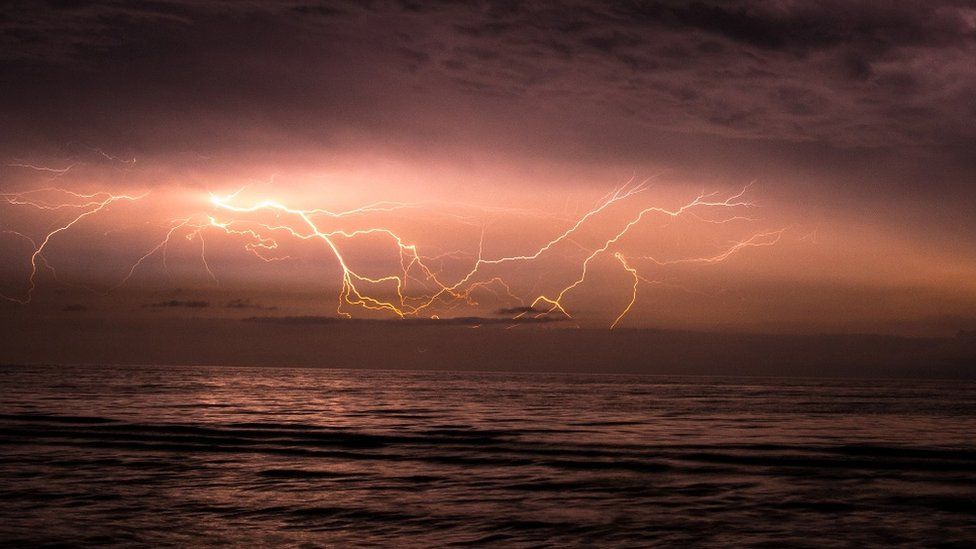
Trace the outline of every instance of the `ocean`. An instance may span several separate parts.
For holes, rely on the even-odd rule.
[[[972,547],[976,542],[976,382],[926,381],[347,370],[319,369],[92,365],[88,366],[0,366],[0,541],[5,545],[241,546],[428,547],[459,546],[545,547],[746,546],[843,547],[877,545]]]

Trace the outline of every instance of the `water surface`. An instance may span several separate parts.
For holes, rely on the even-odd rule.
[[[4,366],[0,372],[0,541],[18,544],[64,543],[172,546],[204,543],[422,547],[452,545],[540,546],[757,545],[845,546],[879,544],[972,546],[976,538],[976,387],[972,382],[517,374],[246,368]]]

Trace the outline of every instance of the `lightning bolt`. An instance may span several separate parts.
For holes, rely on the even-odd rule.
[[[62,176],[69,172],[75,165],[73,164],[63,168],[54,168],[46,166],[41,166],[24,162],[15,162],[6,164],[10,167],[22,168],[40,172],[53,173],[52,179]]]
[[[641,283],[660,284],[642,274],[637,266],[642,263],[660,267],[682,264],[719,264],[747,249],[777,245],[786,229],[758,232],[744,239],[733,241],[714,254],[697,257],[662,258],[651,255],[628,255],[620,243],[651,216],[668,220],[687,217],[693,221],[719,225],[756,220],[746,213],[757,206],[745,197],[751,185],[723,198],[717,193],[701,193],[674,209],[650,204],[634,211],[630,204],[648,191],[647,182],[632,180],[604,195],[589,209],[565,222],[567,226],[527,251],[511,255],[485,256],[487,224],[483,224],[476,254],[459,250],[431,255],[420,253],[419,245],[386,225],[349,229],[335,226],[352,217],[368,220],[374,214],[419,209],[422,204],[382,201],[351,209],[299,208],[276,199],[243,200],[244,187],[225,195],[207,193],[202,197],[200,210],[172,220],[164,228],[161,237],[131,264],[114,289],[122,287],[152,258],[160,255],[163,268],[167,269],[167,251],[176,238],[198,242],[201,267],[215,284],[220,282],[207,254],[208,240],[215,234],[243,242],[243,249],[263,262],[286,261],[293,256],[282,253],[281,238],[321,243],[340,269],[336,314],[348,318],[357,310],[384,313],[401,319],[423,315],[433,318],[458,306],[478,306],[477,294],[518,303],[520,311],[512,317],[516,323],[528,314],[538,319],[552,315],[574,318],[566,298],[585,284],[596,260],[607,254],[630,276],[629,300],[609,326],[617,329],[636,304]],[[0,295],[7,300],[29,304],[37,286],[37,273],[42,266],[54,271],[44,254],[51,240],[119,201],[137,201],[147,196],[103,192],[81,193],[51,186],[25,191],[0,193],[7,205],[43,211],[73,211],[72,217],[36,240],[15,231],[4,231],[19,236],[31,244],[30,271],[24,296]],[[583,252],[582,258],[574,262],[575,277],[551,292],[539,292],[529,299],[519,294],[503,274],[491,273],[511,264],[538,262],[551,257],[566,258],[557,252],[568,245]],[[366,237],[388,242],[397,260],[396,270],[369,277],[353,265],[347,250]],[[470,263],[452,278],[444,271],[444,260]],[[593,247],[584,246],[579,239],[585,228],[586,234],[605,233]],[[614,220],[618,211],[633,210],[629,216]],[[272,214],[273,221],[265,219],[264,213]]]
[[[1,298],[26,305],[31,301],[36,287],[36,279],[39,268],[39,262],[43,262],[53,273],[52,268],[43,255],[44,251],[54,237],[70,229],[85,219],[102,211],[112,204],[119,201],[134,201],[145,197],[148,193],[140,195],[115,195],[105,192],[90,194],[83,194],[63,189],[47,188],[36,191],[29,191],[22,193],[5,193],[1,195],[10,205],[29,205],[42,210],[57,210],[67,207],[71,203],[55,204],[33,200],[28,197],[38,192],[51,192],[60,193],[77,198],[94,199],[85,203],[73,206],[87,210],[72,218],[67,222],[44,235],[39,244],[30,239],[34,248],[30,256],[31,271],[28,280],[28,287],[24,297],[17,297],[0,294]]]
[[[615,234],[606,240],[603,245],[591,252],[582,262],[578,277],[559,291],[555,296],[539,295],[532,303],[531,307],[535,308],[541,305],[547,308],[536,316],[541,316],[557,312],[568,318],[573,318],[564,305],[564,300],[567,294],[584,283],[587,277],[590,265],[594,259],[605,253],[616,244],[648,215],[657,214],[671,218],[676,218],[696,209],[731,209],[755,207],[754,203],[742,199],[748,189],[748,185],[739,192],[721,201],[713,200],[717,193],[706,194],[702,193],[692,200],[676,209],[671,210],[656,206],[647,207],[641,210]],[[745,241],[736,243],[727,251],[712,257],[686,260],[690,262],[716,263],[724,260],[743,248],[757,245],[756,240],[762,235],[756,235]],[[635,278],[634,297],[611,325],[612,330],[630,310],[636,298],[636,287],[641,278],[636,270],[630,267],[623,255],[618,253],[614,256],[621,262],[627,272]],[[732,216],[718,220],[724,222],[739,216]]]

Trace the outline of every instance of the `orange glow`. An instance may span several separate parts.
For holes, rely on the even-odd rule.
[[[568,319],[574,318],[565,302],[567,294],[583,285],[595,259],[609,252],[633,278],[630,300],[609,326],[616,328],[637,301],[637,286],[641,281],[654,283],[629,264],[627,258],[651,261],[659,266],[682,263],[720,263],[745,248],[777,244],[785,229],[756,233],[716,254],[663,261],[647,255],[625,255],[618,242],[650,216],[673,218],[685,216],[696,222],[715,224],[754,220],[741,213],[756,205],[744,198],[750,186],[723,199],[702,193],[678,207],[647,206],[622,219],[618,206],[633,201],[646,194],[646,182],[629,182],[606,195],[557,234],[527,253],[487,257],[485,253],[485,224],[482,228],[476,257],[460,275],[450,277],[433,263],[445,258],[462,259],[466,254],[460,251],[429,255],[420,254],[417,244],[386,225],[368,225],[362,228],[324,228],[324,223],[404,210],[423,215],[425,205],[386,201],[346,210],[293,207],[276,198],[245,202],[240,198],[245,188],[223,195],[209,193],[205,202],[209,207],[171,220],[164,237],[137,258],[113,288],[123,287],[149,258],[161,254],[163,269],[168,269],[167,251],[175,237],[199,242],[199,260],[208,277],[216,283],[218,279],[207,256],[206,231],[245,241],[243,249],[265,263],[294,259],[291,255],[279,254],[281,236],[302,241],[322,241],[341,270],[336,314],[350,318],[356,309],[387,313],[399,318],[425,316],[437,318],[460,305],[478,306],[475,291],[490,291],[496,298],[518,304],[522,311],[512,316],[515,321],[529,314],[539,319],[556,313]],[[137,201],[149,194],[80,193],[60,188],[41,188],[2,196],[12,206],[25,206],[46,211],[77,209],[85,210],[46,234],[39,244],[21,233],[10,231],[30,241],[34,249],[30,257],[31,270],[24,297],[2,296],[7,300],[29,304],[36,288],[36,276],[41,262],[54,272],[44,255],[52,238],[119,201]],[[579,274],[554,294],[540,293],[529,301],[514,290],[508,275],[485,273],[488,268],[500,269],[510,264],[538,262],[551,258],[566,260],[556,250],[566,242],[589,252],[574,268]],[[379,276],[370,276],[353,266],[345,249],[362,239],[379,237],[389,242],[396,254],[398,269]],[[603,234],[597,246],[588,248],[573,240],[584,230]],[[269,223],[255,216],[270,212],[276,221]]]
[[[36,285],[36,277],[39,266],[37,262],[42,261],[53,273],[55,269],[48,264],[42,254],[49,243],[54,236],[69,229],[84,219],[103,210],[111,204],[120,200],[133,201],[145,197],[147,193],[135,196],[126,194],[116,195],[105,192],[101,192],[90,194],[83,194],[56,188],[46,188],[18,193],[7,193],[0,195],[9,203],[13,205],[26,205],[43,210],[57,210],[65,208],[78,208],[86,210],[72,218],[66,223],[47,233],[39,244],[32,239],[20,233],[15,233],[29,240],[34,247],[30,260],[31,270],[25,295],[19,298],[0,294],[4,299],[27,305],[31,301]],[[32,197],[41,193],[66,195],[73,198],[89,200],[80,204],[71,202],[53,203]]]

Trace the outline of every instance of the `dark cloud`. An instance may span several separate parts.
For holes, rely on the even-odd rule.
[[[518,319],[509,319],[478,317],[422,318],[365,319],[361,318],[344,318],[329,316],[261,316],[242,319],[247,322],[256,322],[291,325],[301,325],[305,324],[314,325],[330,324],[351,325],[386,325],[409,326],[466,326],[532,324],[544,324],[562,321],[562,318],[546,317],[530,317]]]
[[[169,300],[151,303],[142,305],[143,307],[154,308],[206,308],[210,306],[209,301],[195,300],[180,300],[172,299],[174,300]]]
[[[958,14],[946,9],[946,3],[876,2],[842,0],[813,2],[739,1],[716,2],[647,2],[619,3],[613,9],[622,19],[651,22],[675,28],[694,29],[762,49],[791,51],[798,53],[844,45],[880,52],[893,48],[919,45],[936,46],[952,45],[971,37],[972,29]]]
[[[501,315],[510,315],[529,314],[533,314],[544,313],[545,311],[537,309],[533,307],[529,306],[519,306],[521,307],[503,308],[497,309],[494,314]]]
[[[253,302],[249,299],[243,298],[238,298],[227,302],[224,306],[225,308],[236,309],[263,310],[275,310],[278,308],[274,306],[266,306],[259,303]]]
[[[935,158],[963,171],[957,182],[971,175],[963,154],[976,139],[971,121],[976,98],[976,14],[972,3],[948,0],[930,2],[846,0],[786,2],[772,0],[596,2],[197,2],[174,0],[163,2],[20,2],[0,20],[1,115],[5,129],[0,152],[15,156],[78,141],[141,155],[195,151],[273,156],[289,150],[339,150],[353,134],[357,143],[410,153],[451,155],[455,148],[501,150],[511,154],[592,161],[610,156],[626,164],[649,159],[694,167],[706,162],[752,163],[740,169],[754,172],[768,166],[768,157],[791,163],[783,148],[815,167],[834,161],[867,162],[867,151]],[[892,163],[888,180],[910,177]],[[739,149],[730,154],[708,152],[720,147]]]

